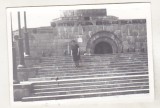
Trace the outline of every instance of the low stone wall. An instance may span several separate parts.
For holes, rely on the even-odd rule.
[[[29,78],[35,77],[38,71],[38,67],[32,67],[30,68],[21,68],[17,69],[17,71],[18,81],[22,82],[23,81],[28,81],[28,77]]]
[[[15,84],[13,87],[14,97],[14,101],[22,101],[23,96],[24,97],[31,96],[33,92],[33,87],[31,83],[27,83],[29,84]]]

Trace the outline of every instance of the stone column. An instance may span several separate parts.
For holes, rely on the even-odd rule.
[[[12,14],[10,14],[11,20],[11,29],[12,43],[12,53],[13,67],[13,82],[14,84],[19,83],[17,73],[17,68],[16,55],[16,47],[15,43],[13,39],[13,34],[12,21]]]
[[[27,29],[27,25],[26,16],[26,12],[24,12],[24,34],[25,38],[24,36],[25,42],[24,40],[25,44],[25,57],[26,57],[30,56],[30,52],[29,43],[29,39]]]
[[[23,40],[21,32],[21,23],[20,16],[20,12],[18,12],[18,21],[19,35],[18,41],[19,53],[19,63],[18,68],[22,68],[25,67],[24,54]]]

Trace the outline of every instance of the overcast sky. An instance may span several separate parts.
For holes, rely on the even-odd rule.
[[[46,26],[50,26],[50,21],[51,23],[52,19],[57,18],[60,16],[60,12],[64,10],[81,9],[102,9],[106,8],[107,10],[107,15],[110,15],[119,17],[119,19],[136,19],[147,18],[150,12],[149,4],[143,3],[135,4],[136,3],[132,4],[116,4],[98,5],[87,5],[69,6],[61,6],[37,7],[13,8],[8,8],[7,11],[7,22],[10,23],[10,13],[12,13],[13,27],[14,30],[18,28],[18,24],[17,12],[20,11],[21,13],[21,22],[22,28],[24,24],[23,17],[23,12],[26,11],[27,17],[27,24],[28,28],[39,27]]]

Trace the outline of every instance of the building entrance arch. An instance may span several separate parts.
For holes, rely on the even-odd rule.
[[[109,54],[121,52],[122,49],[120,43],[119,39],[112,33],[110,32],[104,31],[100,31],[102,32],[98,32],[92,35],[87,44],[86,48],[86,52],[89,54],[106,54],[110,53]]]

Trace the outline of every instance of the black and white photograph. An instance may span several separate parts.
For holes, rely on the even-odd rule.
[[[127,3],[123,4],[106,4],[84,5],[54,6],[20,7],[13,7],[7,8],[7,26],[9,61],[10,97],[12,102],[18,102],[22,103],[31,102],[46,102],[57,101],[61,102],[67,100],[92,100],[100,99],[104,101],[111,99],[117,99],[122,100],[125,98],[128,100],[133,98],[136,100],[140,100],[153,98],[154,92],[152,50],[152,41],[150,7],[150,3]]]

